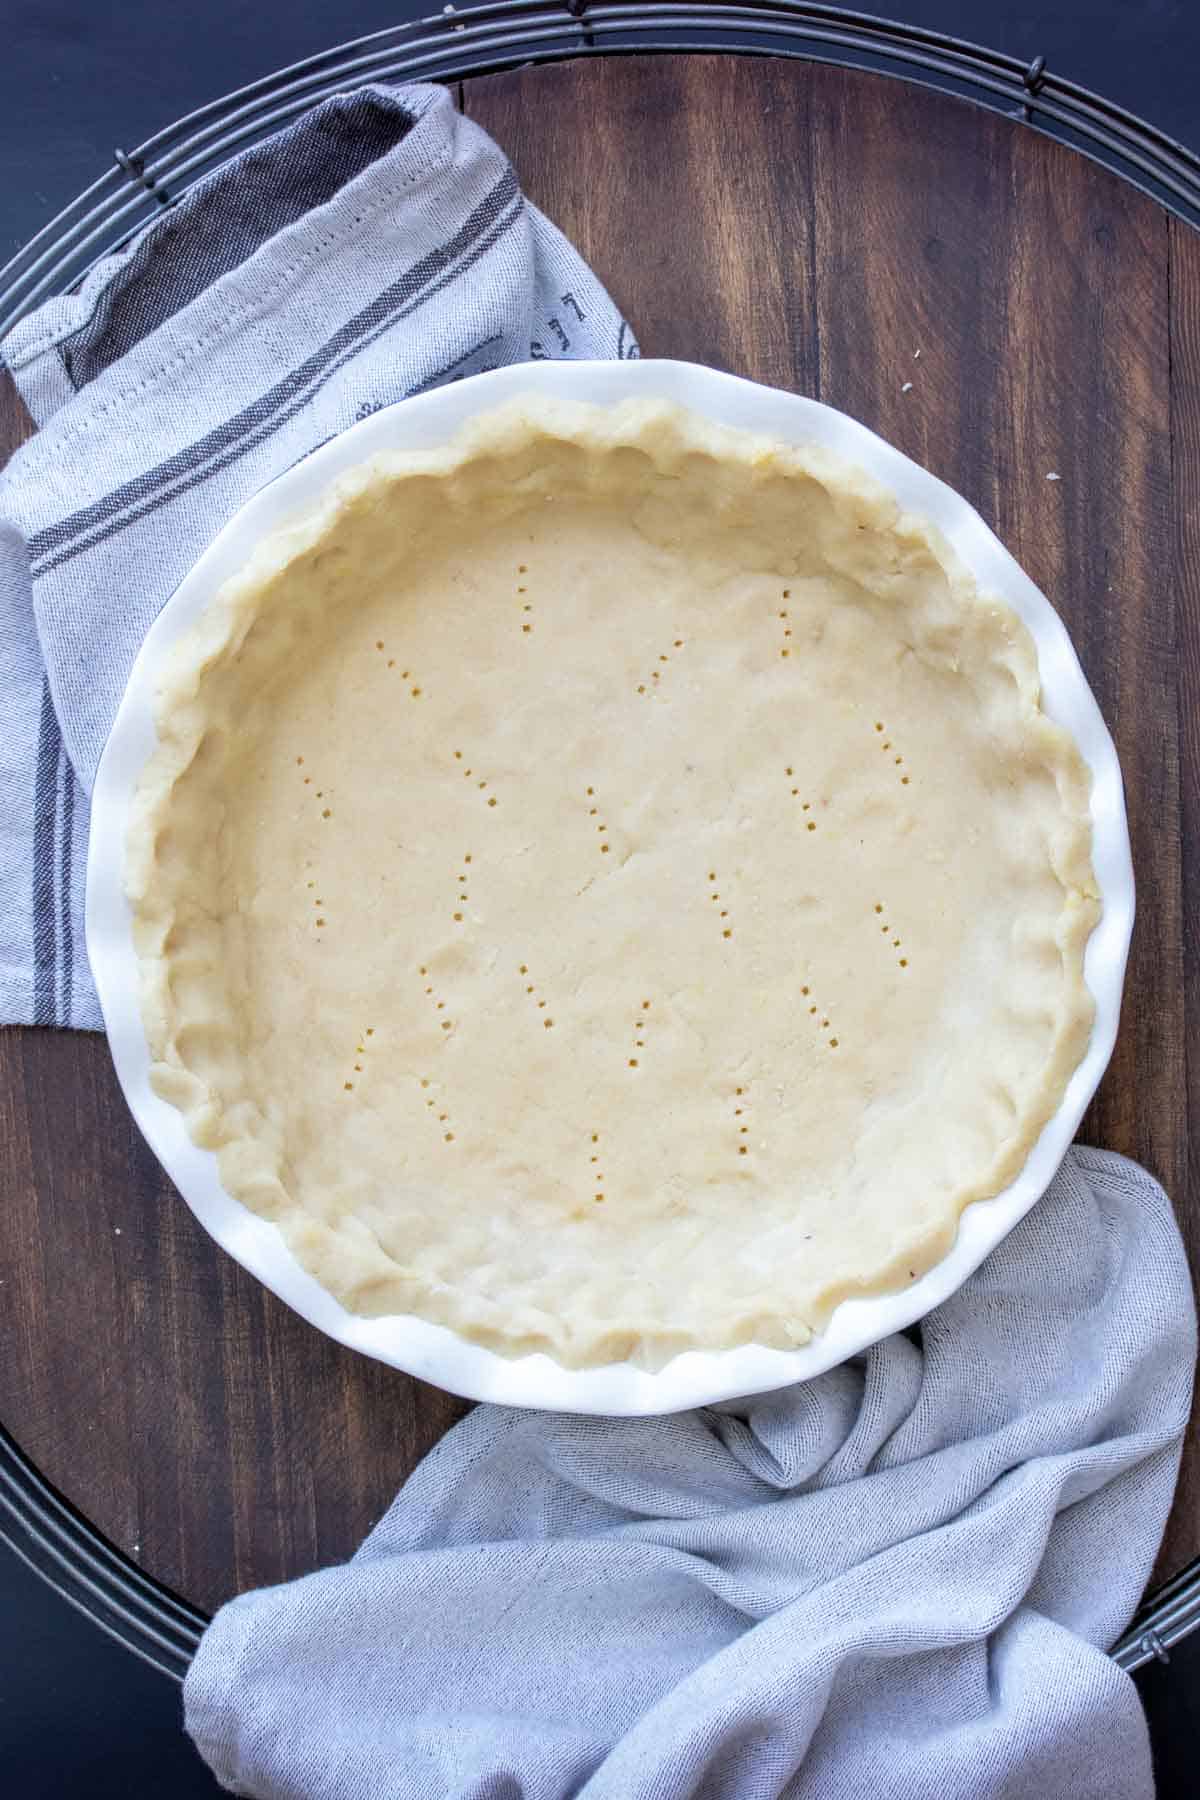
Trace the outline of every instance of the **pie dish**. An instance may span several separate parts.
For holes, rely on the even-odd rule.
[[[1049,658],[1003,585],[945,531],[945,509],[914,502],[861,446],[811,429],[820,408],[780,395],[789,428],[713,407],[714,389],[763,394],[726,378],[649,363],[636,369],[521,370],[490,378],[426,441],[390,448],[379,417],[282,519],[284,496],[210,568],[168,641],[150,646],[158,739],[122,780],[126,951],[136,960],[147,1083],[229,1197],[263,1221],[357,1334],[407,1321],[490,1372],[552,1366],[570,1403],[585,1405],[614,1369],[628,1371],[626,1411],[775,1384],[829,1354],[838,1318],[860,1307],[888,1328],[932,1302],[973,1215],[1036,1195],[1038,1152],[1063,1149],[1111,1043],[1131,902],[1116,763],[1060,628],[1050,643],[1074,688],[1074,717],[1051,717],[1039,698]],[[692,1364],[692,1389],[675,1401],[669,1375]]]

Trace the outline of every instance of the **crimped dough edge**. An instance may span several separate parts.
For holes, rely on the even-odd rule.
[[[157,748],[143,771],[133,803],[126,847],[126,889],[132,909],[154,1090],[179,1110],[196,1145],[217,1152],[221,1182],[234,1199],[276,1223],[295,1256],[352,1314],[414,1314],[509,1357],[542,1351],[572,1369],[628,1360],[656,1369],[682,1351],[759,1344],[788,1350],[809,1340],[843,1299],[897,1292],[939,1262],[950,1249],[964,1208],[1001,1192],[1018,1176],[1087,1047],[1095,1010],[1083,973],[1085,945],[1101,913],[1091,859],[1090,774],[1070,736],[1043,714],[1033,639],[1009,608],[980,592],[933,525],[907,513],[867,474],[814,445],[798,448],[714,424],[670,404],[638,401],[605,408],[540,400],[511,403],[475,420],[449,444],[428,452],[386,452],[337,479],[309,514],[266,535],[240,572],[219,590],[162,668],[156,698]],[[178,783],[195,760],[209,727],[204,694],[205,673],[238,650],[255,620],[263,591],[286,566],[328,537],[366,495],[414,478],[447,479],[476,459],[501,457],[542,436],[573,442],[603,456],[616,447],[636,447],[662,472],[694,453],[728,459],[787,478],[809,476],[874,527],[926,548],[947,573],[965,625],[974,620],[987,641],[987,618],[1003,618],[1004,631],[994,647],[1018,686],[1028,758],[1054,778],[1061,810],[1053,858],[1064,899],[1056,933],[1065,992],[1037,1096],[990,1165],[961,1187],[937,1227],[900,1236],[889,1259],[870,1274],[828,1281],[803,1319],[790,1314],[775,1295],[746,1295],[742,1305],[709,1313],[700,1329],[683,1331],[646,1316],[581,1317],[566,1298],[561,1313],[531,1307],[481,1310],[448,1284],[399,1265],[360,1221],[344,1218],[331,1225],[308,1214],[292,1193],[286,1156],[260,1137],[261,1118],[251,1102],[230,1103],[189,1068],[181,1043],[191,1020],[179,1010],[172,982],[171,934],[182,907],[198,905],[197,871],[206,864],[208,823],[196,821],[192,855],[165,866],[160,851],[168,833],[176,845],[190,827],[172,805]],[[214,977],[214,1018],[220,1013],[220,977]]]

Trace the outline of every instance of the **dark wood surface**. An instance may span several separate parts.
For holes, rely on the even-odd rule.
[[[574,239],[635,325],[645,353],[690,358],[816,396],[861,418],[974,502],[1065,617],[1122,754],[1141,901],[1120,1042],[1084,1135],[1140,1159],[1170,1188],[1195,1262],[1200,1265],[1199,1149],[1187,1130],[1200,1083],[1200,238],[1116,178],[1015,121],[869,73],[751,58],[604,59],[464,83],[462,104],[510,153],[526,191]],[[423,1453],[462,1412],[461,1403],[325,1342],[207,1241],[131,1126],[101,1039],[15,1030],[0,1035],[0,1418],[62,1491],[149,1571],[202,1606],[348,1555]],[[1167,1575],[1200,1552],[1200,1437],[1193,1436],[1159,1567]],[[29,425],[0,380],[0,455]]]

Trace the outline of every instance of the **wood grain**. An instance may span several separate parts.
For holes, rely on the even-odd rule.
[[[1200,235],[1173,218],[1169,235],[1171,380],[1170,397],[1172,556],[1163,566],[1157,588],[1171,588],[1175,598],[1177,710],[1180,758],[1180,820],[1185,872],[1182,943],[1185,1071],[1185,1102],[1178,1123],[1184,1153],[1181,1180],[1171,1191],[1195,1271],[1200,1263],[1200,1132],[1190,1132],[1190,1120],[1200,1120],[1200,837]],[[1198,1400],[1181,1469],[1174,1507],[1156,1572],[1164,1580],[1200,1552],[1200,1404]]]
[[[326,1341],[234,1264],[201,1231],[133,1127],[102,1039],[81,1034],[19,1031],[0,1033],[0,1240],[5,1352],[0,1368],[0,1417],[47,1476],[117,1544],[175,1590],[207,1609],[245,1587],[275,1581],[348,1555],[389,1503],[404,1476],[464,1410],[461,1402]]]
[[[4,466],[13,450],[33,434],[34,424],[7,370],[0,368],[0,469]]]
[[[818,179],[817,307],[822,398],[863,419],[970,498],[1063,615],[1118,746],[1128,786],[1131,832],[1143,903],[1128,978],[1139,1005],[1127,1008],[1121,1039],[1083,1135],[1141,1160],[1175,1193],[1184,1186],[1181,885],[1174,597],[1161,575],[1170,554],[1167,215],[1125,184],[1037,134],[959,103],[938,108],[936,129],[921,129],[925,97],[909,87],[895,97],[847,70],[823,87],[815,152],[829,167]]]
[[[645,354],[687,357],[820,397],[858,416],[971,498],[1063,613],[1118,743],[1127,780],[1141,910],[1120,1043],[1085,1133],[1144,1161],[1173,1192],[1194,1260],[1200,1262],[1200,1156],[1187,1127],[1200,1085],[1200,238],[1115,178],[1016,122],[870,73],[747,57],[604,58],[463,83],[462,104],[511,154],[527,193],[574,239],[635,325]],[[0,1032],[0,1417],[61,1489],[151,1572],[201,1605],[349,1554],[417,1459],[463,1410],[459,1402],[332,1346],[288,1312],[205,1239],[132,1128],[101,1041],[62,1033]],[[1159,1569],[1166,1575],[1200,1552],[1200,1438],[1194,1432]],[[29,426],[0,376],[0,452]]]

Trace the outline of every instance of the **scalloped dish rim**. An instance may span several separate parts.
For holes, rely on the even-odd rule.
[[[1115,1041],[1134,909],[1134,887],[1122,783],[1116,752],[1059,615],[964,499],[858,422],[815,401],[687,363],[648,360],[610,363],[539,362],[485,373],[384,408],[328,442],[248,501],[203,553],[146,635],[102,757],[92,798],[86,905],[87,946],[116,1070],[136,1123],[200,1223],[233,1258],[328,1337],[468,1399],[624,1417],[664,1413],[770,1390],[822,1372],[919,1318],[951,1295],[1046,1191],[1106,1068]],[[1096,1009],[1087,1049],[1017,1178],[1003,1192],[965,1208],[949,1254],[902,1291],[841,1302],[826,1327],[800,1348],[784,1351],[751,1344],[718,1351],[688,1350],[653,1372],[628,1363],[569,1369],[540,1354],[509,1358],[417,1317],[352,1315],[298,1263],[276,1226],[233,1201],[219,1180],[216,1155],[193,1144],[182,1115],[150,1087],[150,1053],[141,1017],[139,972],[123,878],[129,810],[141,771],[157,741],[153,714],[157,669],[225,579],[242,567],[254,545],[341,474],[381,450],[426,448],[445,442],[465,421],[510,399],[543,396],[608,405],[627,399],[666,399],[719,422],[791,442],[819,444],[865,469],[909,510],[934,523],[977,581],[1018,613],[1035,641],[1044,712],[1071,733],[1092,777],[1093,864],[1103,911],[1087,945],[1083,974]]]

